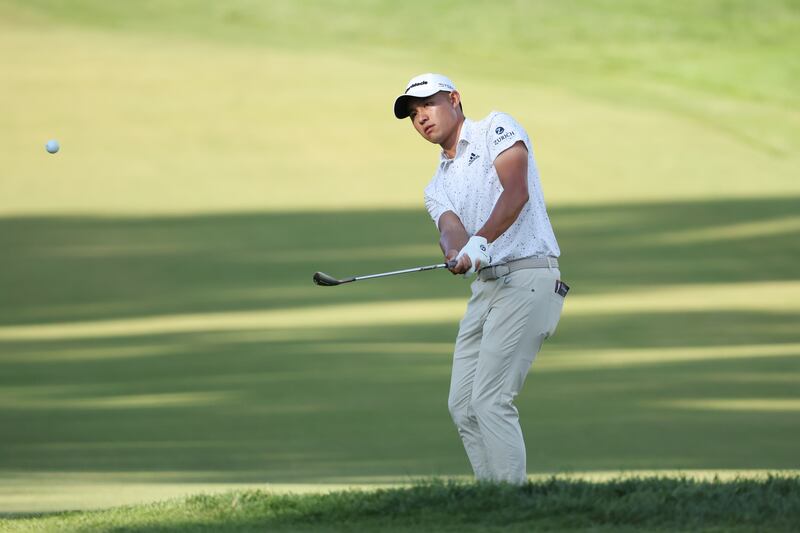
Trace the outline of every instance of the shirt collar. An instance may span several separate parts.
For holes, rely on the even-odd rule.
[[[453,159],[448,158],[443,150],[440,154],[440,166],[442,166],[456,158],[462,153],[461,146],[469,144],[473,128],[473,122],[465,117],[465,118],[460,130],[456,148],[456,153]]]

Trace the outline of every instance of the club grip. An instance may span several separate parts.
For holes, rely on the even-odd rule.
[[[457,260],[453,259],[446,262],[447,269],[452,268],[457,264]]]

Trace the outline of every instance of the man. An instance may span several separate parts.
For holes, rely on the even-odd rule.
[[[476,123],[464,117],[459,91],[447,77],[431,73],[414,77],[393,104],[397,119],[410,118],[419,135],[442,148],[437,171],[425,190],[425,204],[440,233],[440,245],[446,259],[457,261],[450,269],[454,274],[477,275],[471,286],[472,294],[459,328],[455,347],[448,406],[477,479],[521,484],[527,481],[525,447],[517,410],[513,402],[543,341],[555,332],[568,288],[560,279],[557,258],[560,253],[546,210],[530,140],[524,129],[507,114],[494,112]]]

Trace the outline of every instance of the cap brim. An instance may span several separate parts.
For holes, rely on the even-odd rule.
[[[411,99],[418,98],[426,98],[445,89],[434,88],[430,92],[426,91],[421,91],[414,94],[404,94],[397,97],[394,104],[394,111],[396,118],[401,119],[409,117],[410,113],[408,109],[408,104]]]
[[[394,105],[394,113],[397,119],[403,119],[408,118],[410,114],[408,108],[408,102],[412,97],[408,95],[401,95],[396,98]]]

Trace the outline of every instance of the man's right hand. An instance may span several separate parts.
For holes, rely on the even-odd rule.
[[[448,270],[455,275],[465,273],[469,268],[469,263],[463,259],[459,260],[457,258],[460,250],[451,249],[446,253],[445,257],[449,266],[450,264],[454,265],[448,267]]]
[[[457,215],[451,211],[447,211],[441,215],[438,225],[441,235],[439,244],[448,262],[454,265],[447,268],[454,274],[465,274],[471,267],[471,260],[466,257],[458,257],[461,250],[469,242],[469,236],[466,231]]]

